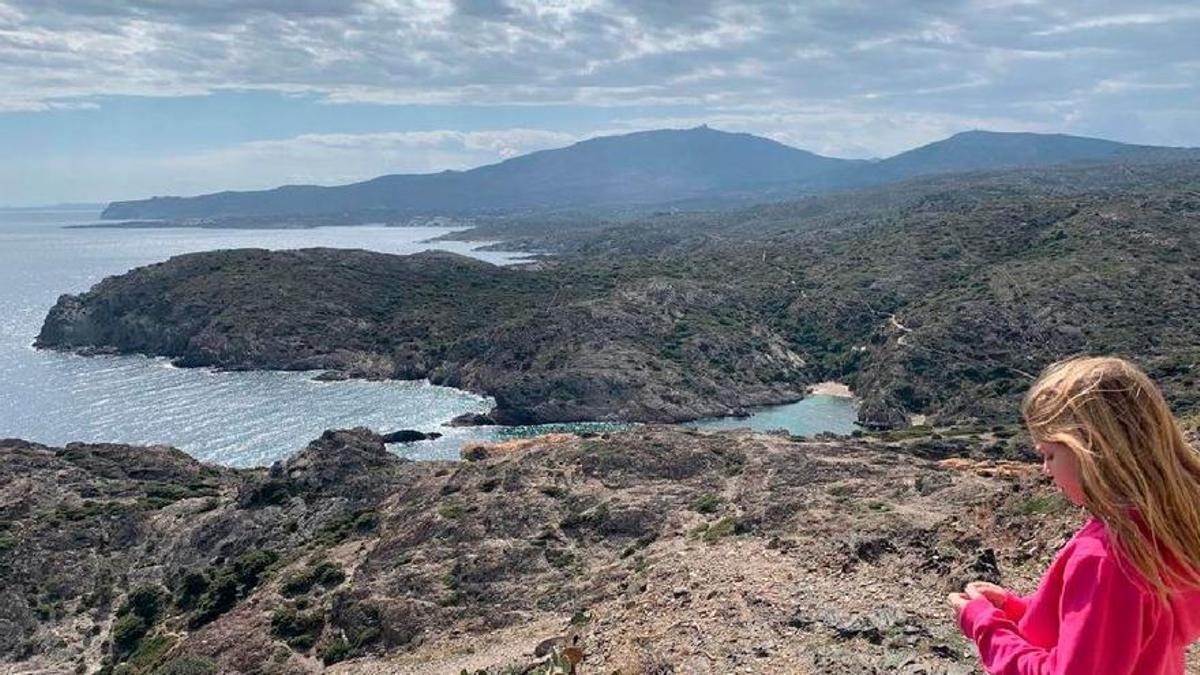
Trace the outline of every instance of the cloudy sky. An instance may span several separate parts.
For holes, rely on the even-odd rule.
[[[466,168],[600,134],[705,123],[721,129],[752,132],[823,154],[855,158],[885,156],[971,128],[1064,132],[1140,143],[1200,146],[1200,3],[1027,0],[885,0],[788,2],[765,0],[0,0],[0,206],[90,201],[267,187],[285,183],[342,183],[388,173]]]

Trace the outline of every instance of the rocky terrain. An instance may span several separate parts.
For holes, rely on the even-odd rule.
[[[709,433],[673,427],[650,427],[600,437],[560,435],[464,450],[463,462],[407,462],[387,452],[380,437],[364,429],[328,432],[293,457],[269,469],[237,470],[202,465],[171,448],[73,444],[57,449],[15,440],[0,441],[0,669],[5,672],[152,673],[460,673],[510,673],[582,654],[579,673],[849,672],[976,673],[968,645],[958,635],[942,598],[971,578],[992,579],[1025,591],[1082,517],[1043,485],[1012,429],[942,429],[940,434],[811,440],[736,432]]]
[[[1015,418],[1019,397],[1042,366],[1073,353],[1115,353],[1136,359],[1160,382],[1178,411],[1197,410],[1198,354],[1190,318],[1200,313],[1200,161],[958,175],[732,212],[668,214],[624,221],[591,220],[573,228],[529,218],[490,221],[483,233],[556,253],[525,268],[501,268],[449,254],[398,256],[324,249],[294,252],[226,251],[187,255],[103,281],[86,294],[62,297],[48,315],[37,345],[85,352],[136,352],[173,357],[179,365],[328,370],[327,377],[422,378],[495,396],[494,420],[504,423],[579,421],[681,421],[799,399],[813,381],[842,380],[861,398],[860,421],[874,428],[895,428],[923,418],[938,424],[996,424]]]

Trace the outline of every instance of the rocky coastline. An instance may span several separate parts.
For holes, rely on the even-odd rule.
[[[565,282],[558,270],[512,269],[442,252],[400,256],[350,250],[310,249],[297,251],[236,250],[189,254],[104,280],[85,295],[63,295],[49,313],[35,346],[84,353],[135,353],[170,357],[176,365],[233,369],[325,370],[320,379],[365,378],[422,379],[495,397],[496,406],[488,418],[499,424],[599,421],[675,422],[734,414],[749,407],[786,403],[804,398],[809,377],[804,358],[787,347],[784,337],[749,312],[734,289],[681,279],[642,279],[614,288],[610,277]],[[729,318],[704,333],[690,327],[689,321],[708,321],[713,313]]]
[[[1054,169],[927,179],[843,195],[768,205],[737,212],[666,214],[627,221],[539,224],[535,218],[494,223],[488,238],[504,239],[508,227],[529,245],[556,252],[532,265],[500,267],[443,252],[401,256],[333,249],[216,251],[182,256],[105,280],[84,294],[63,296],[48,314],[36,345],[85,353],[136,353],[170,357],[177,365],[241,369],[322,370],[325,378],[419,378],[495,397],[490,419],[501,424],[590,421],[680,422],[800,400],[813,384],[836,379],[860,398],[859,421],[867,428],[899,428],[921,420],[940,425],[1005,423],[1016,416],[1020,395],[1043,365],[1075,353],[1114,353],[1137,360],[1160,384],[1178,412],[1200,410],[1194,332],[1186,318],[1200,313],[1200,278],[1193,262],[1200,248],[1195,182],[1200,176],[1200,161],[1171,164]]]

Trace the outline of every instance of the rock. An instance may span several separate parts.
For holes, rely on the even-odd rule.
[[[477,413],[465,413],[455,417],[444,424],[444,426],[457,427],[480,426],[489,426],[497,424],[489,415]]]
[[[556,649],[563,649],[571,644],[570,638],[566,636],[556,636],[540,641],[536,646],[533,653],[535,657],[543,658],[549,655]]]
[[[443,435],[434,431],[428,433],[415,430],[404,429],[381,435],[383,443],[408,443],[427,440],[435,440]]]

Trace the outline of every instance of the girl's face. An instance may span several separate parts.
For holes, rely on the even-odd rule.
[[[1076,506],[1082,506],[1084,502],[1084,494],[1080,483],[1078,458],[1065,444],[1054,442],[1039,442],[1036,446],[1043,459],[1042,471],[1044,476],[1050,477],[1061,492]]]

